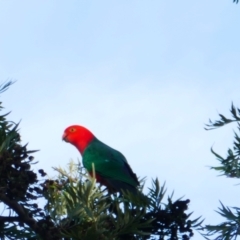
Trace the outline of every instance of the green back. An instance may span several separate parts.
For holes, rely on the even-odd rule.
[[[132,171],[125,157],[118,151],[108,146],[95,138],[89,145],[85,150],[83,154],[83,164],[86,169],[90,172],[92,171],[92,163],[94,163],[96,174],[98,174],[102,177],[108,180],[116,180],[121,182],[126,183],[136,188],[139,184],[136,176]]]

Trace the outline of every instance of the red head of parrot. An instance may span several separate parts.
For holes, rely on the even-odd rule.
[[[63,140],[70,143],[76,147],[79,151],[82,155],[84,151],[84,150],[95,137],[92,133],[91,131],[90,131],[86,128],[82,126],[76,125],[72,125],[65,129],[64,133],[62,137]]]

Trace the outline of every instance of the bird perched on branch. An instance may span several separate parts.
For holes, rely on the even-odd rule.
[[[139,186],[139,182],[136,175],[132,170],[126,159],[123,154],[100,141],[93,134],[93,133],[86,128],[82,126],[76,125],[72,125],[65,129],[63,136],[63,140],[70,143],[76,147],[79,151],[82,156],[83,165],[87,170],[92,177],[95,170],[95,177],[97,181],[101,184],[106,186],[110,192],[121,192],[121,190],[127,190],[133,193],[137,192],[137,187]]]

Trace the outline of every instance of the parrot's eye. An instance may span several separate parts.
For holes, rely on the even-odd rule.
[[[70,128],[70,132],[75,132],[77,130],[74,128]]]

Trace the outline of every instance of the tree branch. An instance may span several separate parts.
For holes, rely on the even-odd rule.
[[[18,216],[16,217],[6,217],[4,216],[0,217],[0,221],[12,221],[10,222],[17,221],[23,223],[24,223],[30,227],[33,231],[41,237],[41,239],[48,240],[56,239],[60,239],[60,238],[55,236],[54,239],[51,232],[51,230],[48,230],[41,228],[37,221],[33,218],[29,216],[28,211],[20,204],[17,201],[11,200],[4,194],[2,193],[0,193],[0,200],[10,208],[15,211]]]
[[[0,222],[22,222],[21,218],[19,217],[4,216],[0,216]]]
[[[7,205],[16,212],[21,220],[21,222],[23,222],[25,223],[35,231],[36,231],[38,227],[37,224],[36,220],[30,217],[29,217],[28,213],[24,208],[24,207],[20,205],[17,201],[10,200],[5,194],[0,194],[0,200]]]

